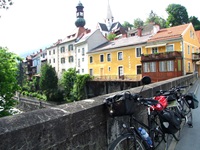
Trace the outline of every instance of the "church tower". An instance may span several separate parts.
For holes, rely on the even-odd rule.
[[[107,16],[105,22],[108,29],[110,31],[112,25],[114,20],[114,18],[112,14],[109,2],[109,0],[108,1],[107,14]]]
[[[86,23],[84,17],[84,13],[83,9],[84,7],[80,1],[79,1],[78,5],[76,7],[77,11],[76,12],[76,16],[77,20],[75,22],[76,27],[84,27]]]

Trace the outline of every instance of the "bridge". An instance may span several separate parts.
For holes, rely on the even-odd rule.
[[[105,150],[108,146],[116,137],[120,131],[120,127],[117,121],[110,117],[109,116],[103,102],[105,98],[111,95],[119,93],[118,91],[113,93],[104,95],[76,102],[61,105],[54,107],[54,106],[28,112],[13,116],[5,117],[0,119],[0,149],[5,150],[28,150],[26,149],[35,150]],[[173,86],[179,85],[187,85],[190,83],[194,83],[197,79],[197,74],[192,74],[184,76],[175,78],[151,84],[145,86],[141,94],[145,97],[152,97],[158,89],[166,90]],[[145,121],[146,119],[146,113],[144,106],[138,106],[136,103],[133,107],[135,108],[135,116]],[[137,93],[141,90],[141,86],[135,88],[131,88],[129,91],[132,93]],[[120,117],[120,119],[126,119],[126,117]]]

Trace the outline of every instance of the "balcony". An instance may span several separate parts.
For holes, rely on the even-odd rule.
[[[170,52],[159,53],[151,54],[142,54],[141,59],[142,63],[144,61],[149,61],[162,60],[166,60],[175,59],[179,57],[180,59],[182,56],[182,52],[177,51],[174,51]]]
[[[200,53],[192,53],[192,60],[195,61],[199,61],[200,59]]]

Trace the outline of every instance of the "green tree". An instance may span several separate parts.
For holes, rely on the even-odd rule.
[[[17,79],[18,83],[22,88],[23,84],[24,80],[25,80],[25,74],[22,61],[18,63]]]
[[[167,25],[170,26],[176,26],[188,23],[189,21],[188,15],[187,11],[185,7],[180,5],[181,4],[170,4],[166,9],[167,14],[168,12]]]
[[[139,28],[143,26],[144,24],[144,22],[139,18],[135,19],[134,20],[134,26],[135,28]]]
[[[189,19],[189,23],[190,21],[193,25],[195,30],[200,30],[200,22],[197,17],[193,16],[192,15]]]
[[[13,4],[12,0],[0,0],[0,9],[8,9],[12,4],[13,6]],[[1,14],[0,16],[1,18]]]
[[[39,86],[40,88],[44,93],[49,101],[53,99],[51,99],[52,93],[54,93],[54,91],[57,91],[58,85],[58,77],[57,77],[55,69],[50,65],[46,64],[42,66],[41,71],[41,77],[39,82]]]
[[[16,55],[15,54],[8,51],[8,49],[0,47],[0,86],[0,117],[11,115],[11,109],[15,106],[16,102],[13,98],[14,95],[17,90],[19,90],[19,86],[17,82],[17,74],[18,66],[17,68],[18,61],[21,61],[21,58]]]
[[[69,68],[68,70],[64,72],[61,80],[61,83],[64,88],[65,92],[65,98],[70,101],[70,100],[73,101],[74,101],[73,98],[74,100],[74,95],[72,91],[73,91],[73,87],[76,79],[76,69],[74,68]]]
[[[130,22],[124,21],[125,22],[121,25],[126,28],[133,27],[133,24],[128,23]]]
[[[111,33],[107,35],[107,39],[110,41],[114,40],[116,38],[116,34]]]
[[[148,18],[147,17],[146,24],[153,23],[160,25],[160,28],[166,28],[167,27],[166,22],[166,20],[160,17],[155,13],[152,11],[151,11]]]
[[[76,100],[81,100],[86,98],[86,91],[85,86],[87,81],[91,79],[91,76],[88,74],[84,74],[86,75],[77,75],[76,78],[73,88],[73,93],[75,97]]]

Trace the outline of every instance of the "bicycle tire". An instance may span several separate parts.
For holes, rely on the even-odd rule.
[[[182,114],[185,119],[185,121],[188,125],[189,127],[193,127],[193,123],[192,110],[189,106],[187,102],[186,103],[185,99],[182,99],[180,103],[180,104],[182,108]]]
[[[151,121],[152,128],[151,130],[153,137],[152,135],[152,139],[154,146],[155,149],[162,149],[160,148],[158,147],[162,147],[163,150],[167,150],[168,148],[168,143],[166,135],[163,131],[160,124],[160,120],[158,115],[155,115],[153,119]]]
[[[147,146],[145,142],[141,137],[135,136],[133,134],[129,133],[122,135],[115,140],[111,145],[109,148],[109,150],[146,150],[147,148]],[[134,143],[135,141],[135,145]],[[136,148],[135,146],[136,144]]]
[[[172,134],[172,135],[176,141],[179,141],[181,137],[181,126],[180,129],[174,134]],[[182,105],[181,107],[181,111],[180,108],[176,107],[170,107],[169,109],[175,112],[180,114],[182,116],[180,117],[184,117],[182,115]]]

